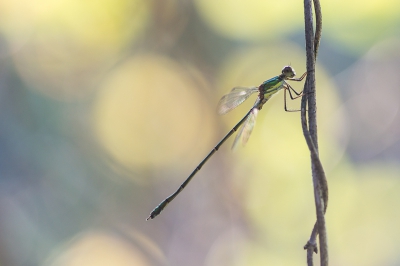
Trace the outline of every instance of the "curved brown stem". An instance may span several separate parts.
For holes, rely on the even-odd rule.
[[[313,253],[317,251],[316,236],[320,235],[319,240],[321,252],[320,253],[321,265],[328,266],[328,257],[327,236],[324,215],[326,211],[328,200],[328,189],[327,180],[318,153],[317,121],[316,118],[316,101],[315,78],[315,61],[318,51],[322,30],[322,15],[319,0],[314,0],[314,5],[316,16],[316,31],[314,36],[313,27],[313,21],[311,0],[304,0],[306,49],[307,59],[307,79],[305,84],[301,107],[301,117],[303,133],[310,152],[312,173],[314,188],[314,196],[317,216],[317,220],[309,240],[304,248],[307,249],[307,262],[309,266],[313,264]],[[308,124],[307,122],[306,111],[308,105]]]

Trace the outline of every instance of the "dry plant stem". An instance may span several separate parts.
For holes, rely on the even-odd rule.
[[[307,265],[309,266],[313,266],[313,256],[314,252],[318,254],[318,250],[316,242],[316,237],[318,233],[318,225],[319,224],[315,223],[310,239],[307,243],[304,249],[307,249]],[[313,241],[312,243],[309,241]]]
[[[322,27],[322,18],[319,0],[314,0],[314,4],[316,15],[316,33],[314,38],[311,0],[304,0],[305,24],[306,45],[307,63],[307,79],[305,85],[301,108],[301,116],[303,133],[310,151],[313,181],[314,187],[314,194],[317,217],[317,222],[309,240],[305,247],[307,250],[307,261],[308,265],[313,265],[313,252],[317,252],[316,245],[316,237],[319,232],[320,236],[319,238],[321,253],[320,251],[321,266],[328,266],[328,257],[327,238],[324,213],[325,215],[328,199],[328,190],[327,183],[324,171],[318,155],[317,129],[316,114],[315,74],[315,60],[318,50]],[[307,125],[306,110],[308,104],[308,113],[309,125]]]
[[[321,37],[322,33],[322,13],[320,4],[319,0],[313,0],[314,6],[315,15],[316,19],[316,26],[314,42],[314,56],[316,60],[318,52]]]

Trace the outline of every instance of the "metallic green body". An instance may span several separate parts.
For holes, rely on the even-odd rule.
[[[259,91],[264,95],[264,99],[269,99],[270,97],[281,89],[282,89],[284,84],[284,80],[281,76],[277,76],[263,82],[259,87]]]

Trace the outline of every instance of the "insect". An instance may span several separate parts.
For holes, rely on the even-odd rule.
[[[257,98],[252,108],[248,112],[228,133],[209,153],[198,165],[187,178],[173,194],[168,197],[163,201],[154,209],[146,220],[153,219],[160,214],[163,209],[183,190],[196,174],[208,160],[222,145],[227,139],[243,125],[239,131],[232,145],[232,149],[234,149],[240,141],[241,138],[243,145],[246,144],[255,125],[256,118],[258,113],[266,102],[276,93],[282,89],[284,89],[284,109],[288,112],[299,111],[287,109],[286,98],[286,92],[288,91],[291,99],[293,100],[302,96],[302,92],[298,92],[286,82],[287,80],[294,81],[302,81],[307,74],[307,71],[299,78],[294,78],[296,74],[294,69],[290,66],[285,66],[282,70],[281,74],[265,81],[259,87],[235,87],[227,94],[223,96],[219,102],[217,110],[220,115],[225,114],[234,109],[246,100],[253,94],[257,92],[259,93]],[[294,97],[292,91],[295,95]]]

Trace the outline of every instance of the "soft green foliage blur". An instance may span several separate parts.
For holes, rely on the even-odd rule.
[[[245,115],[254,102],[255,96],[222,118],[215,113],[218,100],[235,86],[256,86],[279,73],[289,63],[300,77],[305,71],[303,5],[301,1],[261,1],[164,0],[38,1],[16,0],[0,2],[0,235],[0,265],[44,265],[48,266],[107,265],[207,265],[306,265],[306,253],[302,248],[308,239],[315,221],[315,211],[309,154],[302,134],[299,113],[286,113],[283,108],[283,92],[274,96],[259,113],[254,130],[247,145],[230,151],[234,135],[203,167],[188,186],[155,220],[145,221],[152,209],[174,191],[223,136]],[[400,51],[400,2],[388,0],[376,1],[337,1],[321,1],[323,13],[323,35],[316,69],[319,151],[329,181],[330,199],[326,216],[331,265],[396,265],[400,263],[400,164]],[[289,109],[298,109],[301,103],[297,101],[288,101]],[[303,90],[303,82],[290,82],[297,91]]]

